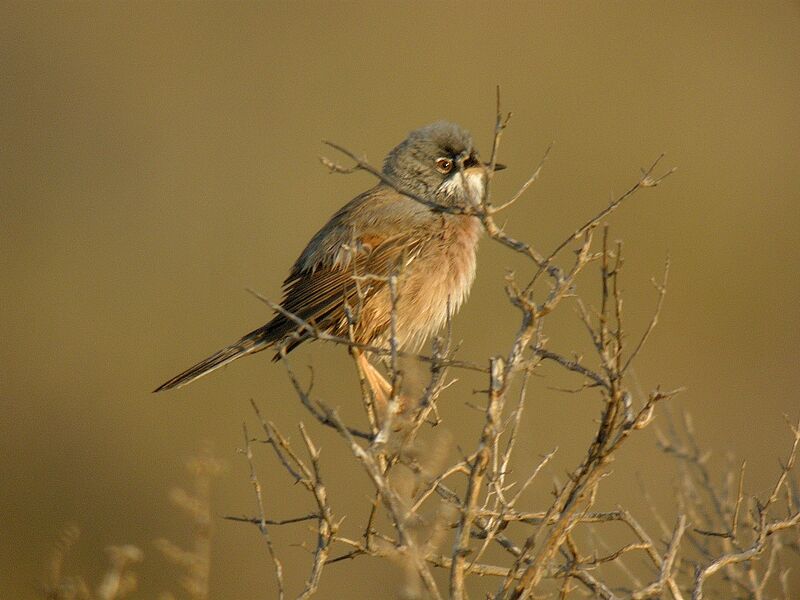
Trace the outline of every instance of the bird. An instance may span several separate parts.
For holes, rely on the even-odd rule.
[[[284,282],[281,307],[270,321],[160,385],[154,393],[184,386],[242,357],[271,348],[276,351],[273,361],[312,337],[307,327],[300,326],[298,318],[315,329],[335,336],[348,337],[361,346],[386,346],[390,341],[392,310],[394,305],[396,347],[418,350],[429,336],[439,330],[465,301],[476,276],[476,250],[484,227],[475,211],[483,202],[492,165],[481,160],[469,132],[453,122],[440,121],[414,130],[386,155],[379,182],[340,208],[306,245]],[[373,391],[386,397],[388,382],[361,351],[355,351],[357,361]],[[389,280],[394,275],[394,295]],[[495,163],[494,170],[506,168]]]

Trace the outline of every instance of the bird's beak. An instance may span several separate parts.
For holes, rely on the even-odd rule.
[[[504,164],[500,163],[496,163],[494,167],[494,171],[500,171],[505,169],[508,167]],[[491,170],[492,166],[490,162],[486,162],[488,163],[484,163],[484,165],[487,170]]]

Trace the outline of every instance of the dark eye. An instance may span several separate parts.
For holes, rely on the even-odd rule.
[[[444,158],[439,158],[436,162],[436,167],[441,173],[445,174],[449,173],[452,169],[453,163],[450,159]]]

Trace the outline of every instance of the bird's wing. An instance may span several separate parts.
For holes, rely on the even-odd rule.
[[[345,304],[356,314],[374,295],[386,290],[388,276],[399,273],[415,257],[421,244],[419,237],[406,233],[386,237],[373,233],[360,236],[339,248],[337,259],[305,270],[295,269],[284,283],[284,298],[281,305],[284,309],[323,331],[328,331],[336,335],[346,335],[348,325]],[[276,341],[299,327],[285,315],[278,314],[267,326]],[[372,333],[379,333],[387,327],[391,315],[387,314],[375,323],[375,315],[370,316],[374,321],[364,325],[364,341],[372,337]],[[296,340],[287,345],[287,351],[293,348],[302,340]]]

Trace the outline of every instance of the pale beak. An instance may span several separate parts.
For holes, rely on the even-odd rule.
[[[495,166],[494,171],[500,171],[505,169],[508,167],[504,164],[500,163],[496,163]],[[490,170],[492,165],[488,162],[487,161],[484,165],[487,170]]]

